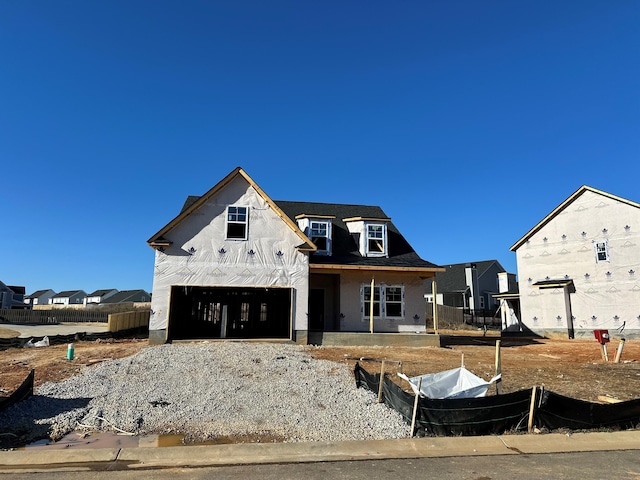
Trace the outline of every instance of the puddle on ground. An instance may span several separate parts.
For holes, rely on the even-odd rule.
[[[39,440],[20,448],[22,450],[47,449],[45,450],[75,448],[75,449],[98,448],[172,447],[179,446],[214,445],[249,443],[270,443],[281,442],[285,439],[273,435],[265,434],[259,434],[235,436],[220,436],[204,441],[187,441],[188,436],[180,434],[171,434],[136,436],[118,434],[114,432],[88,432],[76,431],[66,435],[59,440],[54,442],[48,439]]]

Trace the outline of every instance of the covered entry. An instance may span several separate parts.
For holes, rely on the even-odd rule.
[[[291,320],[292,288],[250,288],[183,286],[171,286],[168,340],[203,338],[291,338]]]

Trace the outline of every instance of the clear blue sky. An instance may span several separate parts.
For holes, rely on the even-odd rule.
[[[640,1],[519,1],[321,1],[9,0],[0,2],[0,280],[11,285],[24,285],[29,293],[39,289],[152,289],[154,252],[145,241],[178,213],[186,196],[203,194],[236,166],[241,166],[273,199],[380,205],[423,259],[442,264],[498,259],[507,270],[516,274],[515,256],[508,248],[582,184],[640,202]]]

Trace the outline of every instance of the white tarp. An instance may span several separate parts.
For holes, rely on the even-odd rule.
[[[398,376],[409,382],[414,394],[433,399],[460,398],[473,398],[485,396],[489,386],[502,377],[498,374],[488,382],[469,371],[464,366],[457,368],[432,374],[427,374],[420,376],[410,378],[399,372]],[[421,378],[422,380],[420,391],[418,391],[418,385]]]
[[[236,178],[222,190],[171,230],[165,237],[174,243],[162,251],[156,251],[150,330],[167,329],[171,286],[246,287],[286,287],[294,289],[294,330],[307,330],[308,255],[295,249],[302,243],[301,238],[273,211],[265,199],[244,179]],[[249,213],[248,226],[250,239],[242,241],[226,239],[226,208],[229,204],[247,206]]]

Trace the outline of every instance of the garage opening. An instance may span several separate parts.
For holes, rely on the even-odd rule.
[[[182,286],[172,286],[169,319],[169,340],[228,338],[236,339],[251,338],[290,338],[291,326],[292,288],[249,288]]]

